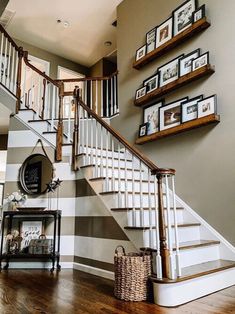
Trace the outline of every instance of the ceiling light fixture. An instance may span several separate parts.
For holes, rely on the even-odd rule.
[[[112,42],[111,41],[107,41],[103,43],[105,44],[104,45],[108,47],[112,45]]]
[[[67,21],[64,21],[63,24],[64,28],[68,28],[70,25],[71,24]]]
[[[62,24],[64,28],[68,28],[70,25],[71,24],[67,21],[64,21],[60,19],[57,19],[57,23],[60,24]]]

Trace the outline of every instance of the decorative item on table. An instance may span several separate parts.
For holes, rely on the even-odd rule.
[[[201,6],[199,8],[193,12],[193,23],[194,23],[201,19],[205,17],[205,4]]]
[[[40,235],[38,239],[34,239],[30,240],[29,247],[29,254],[50,254],[53,250],[53,239],[47,239],[45,235],[43,234],[41,235]]]
[[[14,230],[8,234],[7,235],[5,238],[6,242],[6,252],[9,254],[16,254],[20,252],[22,239],[24,239],[19,235],[19,231],[18,230]]]
[[[172,17],[168,18],[168,19],[158,26],[157,25],[156,36],[156,48],[157,48],[165,43],[172,38],[172,27],[173,21]]]
[[[159,74],[157,74],[159,73],[155,74],[147,79],[143,81],[144,86],[146,86],[146,92],[147,94],[158,88],[159,78]]]
[[[200,48],[199,48],[195,50],[186,55],[179,60],[179,75],[180,77],[189,73],[192,71],[192,61],[200,56]]]
[[[155,133],[159,131],[159,110],[162,106],[164,104],[163,100],[157,103],[150,105],[144,108],[144,123],[147,123],[147,135],[149,135]]]
[[[137,100],[138,99],[146,95],[146,91],[147,87],[145,86],[143,87],[142,87],[137,90],[136,91],[135,99]]]
[[[174,36],[182,32],[186,29],[192,25],[193,19],[193,13],[197,8],[197,1],[195,0],[188,0],[186,1],[173,11],[173,30]]]
[[[7,194],[6,199],[6,201],[9,205],[11,210],[17,210],[17,207],[19,207],[24,204],[27,199],[27,195],[23,194],[20,190],[15,192],[14,192],[9,195],[10,194]]]
[[[147,123],[144,123],[140,125],[139,128],[139,137],[142,137],[147,135]]]
[[[57,210],[59,206],[59,188],[61,185],[61,184],[63,181],[58,178],[57,180],[52,181],[48,184],[47,184],[48,200],[48,209],[50,210],[52,209],[51,206],[52,193],[54,193],[57,188]]]
[[[29,246],[30,241],[33,239],[38,239],[39,237],[43,232],[43,224],[41,220],[37,220],[39,221],[22,221],[21,228],[22,243],[21,247],[25,252],[25,248]]]
[[[144,57],[146,54],[146,45],[143,45],[143,46],[139,48],[136,52],[136,55],[135,60],[137,61]]]
[[[179,77],[179,60],[184,56],[183,54],[170,61],[158,68],[159,76],[159,87],[162,87],[178,79]]]
[[[153,28],[153,29],[149,31],[146,35],[146,38],[147,54],[155,49],[156,41],[156,28]]]
[[[201,118],[212,114],[216,114],[217,110],[217,99],[216,95],[212,95],[198,102],[198,118]]]
[[[176,101],[168,104],[164,106],[159,109],[160,113],[159,117],[160,123],[160,131],[164,130],[180,125],[181,121],[181,104],[189,99],[188,98],[188,97],[184,98],[183,98]]]
[[[181,107],[182,117],[181,122],[184,123],[189,121],[194,120],[198,118],[198,102],[202,100],[203,99],[203,95],[201,95],[194,98],[193,98],[181,103],[182,109]]]
[[[192,71],[194,71],[208,64],[209,64],[209,52],[207,52],[205,53],[192,61]]]

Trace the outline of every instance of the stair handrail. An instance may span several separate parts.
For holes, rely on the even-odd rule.
[[[117,75],[118,75],[118,73],[120,72],[116,71],[115,72],[108,76],[104,76],[92,77],[76,78],[66,79],[56,79],[55,82],[60,82],[67,83],[78,82],[93,81],[97,81],[108,80]]]
[[[10,43],[11,41],[11,43],[18,52],[20,49],[20,48],[16,43],[7,32],[1,24],[0,25],[0,32],[4,33],[5,37],[7,37],[9,41]]]

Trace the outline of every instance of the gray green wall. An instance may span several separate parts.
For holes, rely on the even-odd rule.
[[[125,0],[118,6],[118,22],[117,37],[119,81],[119,95],[120,117],[112,120],[112,126],[121,132],[132,144],[137,136],[137,129],[143,118],[143,110],[133,106],[133,97],[137,88],[141,85],[143,80],[154,73],[158,67],[182,53],[188,53],[200,47],[203,52],[210,51],[211,63],[215,65],[216,73],[210,77],[191,84],[167,96],[165,100],[169,102],[185,96],[193,97],[203,93],[206,97],[216,93],[218,97],[218,111],[221,116],[221,122],[216,126],[209,126],[143,145],[138,147],[160,167],[173,167],[177,170],[176,183],[177,193],[185,201],[200,215],[228,240],[235,245],[235,230],[234,226],[235,218],[235,117],[234,91],[235,85],[234,69],[235,65],[234,59],[235,41],[233,34],[235,27],[234,13],[235,9],[235,0],[209,0],[199,1],[199,5],[206,3],[207,13],[212,25],[210,28],[138,71],[132,68],[132,64],[136,49],[144,44],[146,32],[165,20],[176,7],[184,1],[176,0]]]
[[[17,39],[15,39],[15,43],[16,42],[18,46],[21,46],[32,55],[47,61],[50,62],[50,77],[53,79],[57,79],[57,76],[58,66],[61,66],[69,69],[82,74],[88,74],[88,68],[84,66],[54,54],[29,44],[21,41]]]

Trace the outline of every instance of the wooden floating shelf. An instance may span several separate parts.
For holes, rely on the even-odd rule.
[[[214,67],[210,65],[206,65],[202,67],[185,75],[170,83],[162,87],[158,88],[153,91],[134,101],[135,106],[142,106],[148,103],[154,99],[162,97],[162,96],[190,83],[208,75],[212,75],[215,71]]]
[[[133,64],[133,68],[138,69],[139,69],[154,60],[161,56],[188,39],[192,37],[198,33],[206,29],[210,26],[210,24],[207,20],[205,16],[203,19],[199,20],[196,22],[190,27],[181,33],[175,36],[168,41],[164,44],[157,48],[152,51],[139,60],[134,62]]]
[[[187,131],[204,126],[211,124],[218,123],[220,122],[220,116],[218,115],[213,114],[207,116],[184,123],[183,123],[178,126],[172,128],[157,132],[153,134],[141,137],[137,139],[135,143],[139,145],[145,144],[145,143],[157,140],[180,133]]]

